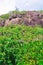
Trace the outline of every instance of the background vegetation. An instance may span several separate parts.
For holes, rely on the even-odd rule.
[[[8,13],[0,16],[0,18],[4,19],[8,19],[11,15],[11,13],[14,14],[24,14],[26,12],[24,11],[20,11],[16,10],[18,11],[14,10],[16,11],[11,11]]]

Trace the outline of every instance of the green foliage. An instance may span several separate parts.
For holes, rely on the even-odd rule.
[[[8,19],[9,18],[9,14],[3,14],[5,15],[1,15],[0,17],[4,19]]]
[[[43,28],[39,27],[33,27],[21,25],[14,25],[16,26],[4,27],[0,27],[0,65],[43,65]]]

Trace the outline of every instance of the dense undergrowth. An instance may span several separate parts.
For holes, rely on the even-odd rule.
[[[39,27],[40,26],[33,27],[21,25],[14,25],[16,26],[4,27],[0,27],[0,65],[43,65],[43,28]]]

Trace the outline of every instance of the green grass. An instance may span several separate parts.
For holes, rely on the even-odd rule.
[[[0,65],[43,65],[43,28],[39,27],[40,26],[33,27],[21,25],[14,25],[16,26],[4,27],[0,27]]]
[[[4,19],[8,19],[9,18],[9,14],[3,14],[5,15],[1,15],[0,17]]]

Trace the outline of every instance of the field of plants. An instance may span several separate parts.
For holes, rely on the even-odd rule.
[[[34,27],[22,25],[18,25],[12,26],[13,25],[6,27],[0,27],[0,65],[43,65],[43,28],[40,27],[42,26],[36,26]]]

